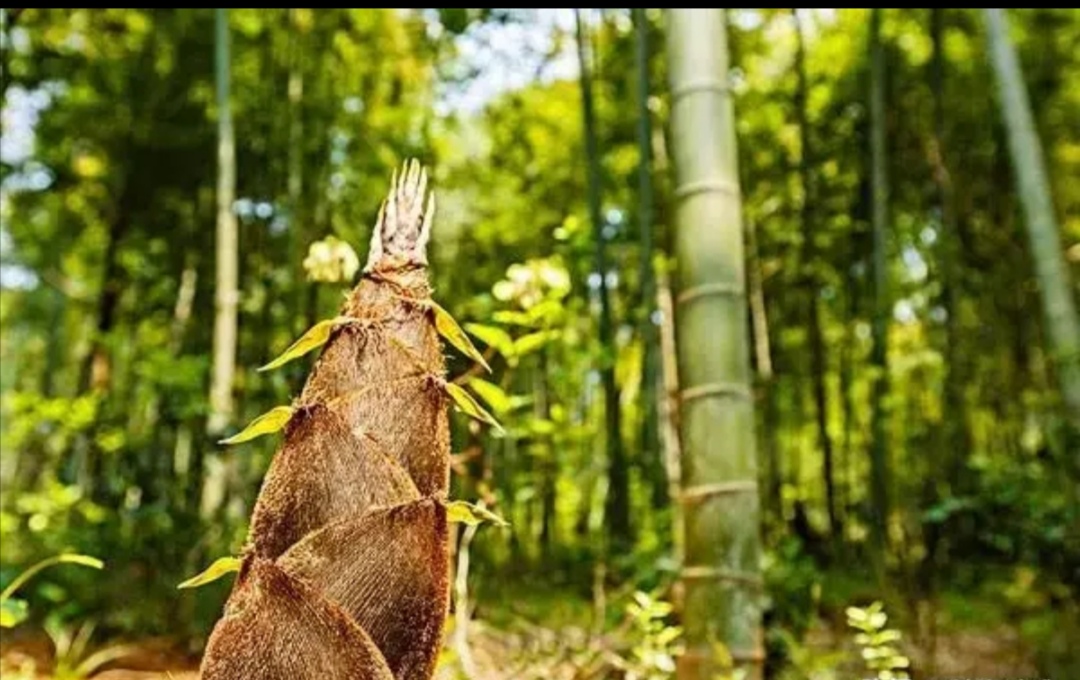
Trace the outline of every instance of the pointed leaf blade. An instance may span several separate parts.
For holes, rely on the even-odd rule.
[[[471,394],[470,394],[463,388],[453,383],[446,383],[445,388],[459,409],[468,415],[490,425],[500,433],[504,433],[505,431],[495,418],[480,405]]]
[[[498,415],[509,411],[512,405],[511,399],[507,392],[497,385],[486,380],[474,376],[469,378],[468,384]]]
[[[523,312],[505,310],[503,311],[498,311],[493,314],[493,320],[499,323],[508,325],[531,326],[533,322],[531,318],[527,313]]]
[[[219,558],[212,563],[209,567],[199,574],[181,583],[176,587],[179,589],[185,589],[198,587],[212,582],[231,572],[238,571],[241,565],[241,560],[236,557],[229,556]]]
[[[557,331],[538,331],[517,338],[513,343],[514,354],[518,356],[523,356],[540,349],[546,344],[558,336]]]
[[[314,325],[280,355],[269,363],[257,369],[260,372],[268,371],[279,367],[323,345],[328,341],[332,331],[336,325],[350,321],[349,317],[337,317],[332,319],[323,320]]]
[[[100,560],[90,556],[72,553],[63,553],[39,561],[23,571],[12,580],[0,593],[0,602],[5,602],[24,584],[40,571],[47,568],[58,564],[67,563],[77,564],[102,570],[104,563]]]
[[[58,555],[57,560],[58,563],[65,563],[76,564],[100,570],[104,568],[104,562],[97,558],[88,555],[69,553]]]
[[[460,522],[469,525],[477,525],[489,521],[499,526],[509,526],[509,522],[485,508],[478,505],[459,500],[446,503],[447,522]]]
[[[487,372],[491,373],[491,368],[481,354],[476,348],[457,322],[444,308],[432,301],[431,306],[434,312],[435,324],[439,334],[464,354],[484,367]]]
[[[250,423],[240,432],[226,439],[220,440],[218,444],[231,445],[249,441],[262,435],[276,432],[282,429],[293,414],[294,409],[290,406],[278,406],[259,416]]]

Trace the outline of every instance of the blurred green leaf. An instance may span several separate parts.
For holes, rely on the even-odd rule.
[[[96,569],[101,569],[105,566],[101,560],[87,555],[68,553],[58,555],[44,559],[32,565],[17,576],[0,594],[0,601],[4,601],[11,597],[20,587],[36,574],[42,570],[54,565],[67,563],[80,565]]]
[[[535,320],[528,313],[510,310],[502,310],[494,313],[492,318],[497,322],[507,325],[532,326]],[[477,337],[481,337],[478,333]]]
[[[559,336],[558,331],[540,331],[522,336],[514,340],[513,345],[514,354],[518,356],[523,356],[540,349]]]
[[[502,414],[510,410],[512,403],[510,396],[500,387],[486,380],[473,376],[468,379],[469,387],[479,395],[492,409],[497,414]]]
[[[474,323],[470,323],[465,325],[468,331],[492,348],[505,357],[512,357],[514,353],[514,342],[512,337],[503,329],[496,327]]]
[[[9,598],[0,600],[0,628],[11,628],[17,625],[29,617],[28,605],[26,601],[19,599]]]

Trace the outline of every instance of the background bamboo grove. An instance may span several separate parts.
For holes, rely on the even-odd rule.
[[[1076,311],[1080,221],[1080,14],[1070,9],[744,9],[73,10],[0,9],[0,172],[0,568],[3,677],[134,677],[119,668],[192,677],[233,580],[229,574],[197,588],[175,588],[222,556],[236,556],[278,436],[220,446],[258,416],[295,398],[316,354],[269,371],[257,371],[319,321],[333,318],[359,273],[392,169],[414,156],[430,169],[439,207],[429,250],[434,295],[477,345],[492,372],[447,346],[448,380],[475,395],[503,429],[452,413],[451,498],[467,499],[510,523],[452,524],[451,610],[437,678],[695,678],[826,680],[855,677],[1076,677],[1080,615],[1080,322]]]

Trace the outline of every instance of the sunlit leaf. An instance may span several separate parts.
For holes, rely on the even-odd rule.
[[[11,628],[17,625],[26,619],[29,614],[27,602],[20,599],[8,598],[0,602],[0,628]]]
[[[259,416],[250,423],[240,432],[226,439],[219,441],[219,444],[230,445],[245,442],[266,434],[274,433],[282,429],[291,417],[294,409],[290,406],[278,406]]]
[[[533,418],[529,420],[529,429],[534,435],[541,436],[550,436],[555,432],[556,428],[554,423],[550,420],[542,418]]]
[[[449,394],[459,409],[466,414],[490,425],[501,433],[505,431],[494,417],[483,408],[464,388],[452,383],[446,383],[446,389]]]
[[[521,356],[537,350],[541,348],[558,335],[555,331],[540,331],[522,336],[518,338],[514,341],[514,354]]]
[[[240,570],[241,560],[236,557],[229,556],[219,558],[212,563],[208,568],[199,574],[181,583],[176,587],[180,589],[195,588],[205,585],[214,581],[229,573]]]
[[[313,326],[273,361],[257,369],[259,372],[275,369],[325,344],[329,339],[333,329],[337,324],[347,323],[353,320],[348,317],[338,317],[321,321]]]
[[[431,304],[434,314],[436,328],[439,334],[464,354],[484,367],[490,373],[490,367],[454,318],[443,308],[432,300]]]
[[[496,322],[511,325],[515,325],[530,326],[534,323],[532,317],[526,313],[522,312],[507,310],[498,311],[493,314],[493,318]]]
[[[100,560],[90,556],[72,553],[65,553],[44,559],[32,565],[16,576],[0,594],[0,602],[8,601],[16,591],[20,587],[41,570],[54,565],[67,563],[80,565],[97,569],[103,569],[104,563]]]
[[[483,379],[476,377],[470,377],[468,381],[469,386],[497,413],[501,414],[509,410],[512,404],[510,397],[502,388],[495,384]]]
[[[474,323],[470,323],[465,325],[469,332],[505,357],[509,357],[513,355],[514,349],[513,339],[508,332],[501,328],[492,326]]]
[[[68,553],[57,556],[56,563],[64,563],[77,564],[100,570],[104,568],[104,562],[97,558],[90,556],[79,554]]]
[[[661,646],[665,646],[673,642],[682,634],[682,628],[677,626],[667,626],[657,634],[656,643]]]
[[[447,522],[459,522],[471,525],[477,525],[485,521],[489,521],[499,526],[510,526],[507,521],[483,507],[463,501],[453,501],[446,504]]]

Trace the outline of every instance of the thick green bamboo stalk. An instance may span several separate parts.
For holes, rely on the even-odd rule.
[[[989,48],[998,85],[1002,114],[1006,124],[1017,189],[1024,212],[1027,231],[1040,287],[1050,346],[1069,419],[1074,429],[1080,433],[1080,325],[1068,269],[1063,256],[1059,229],[1054,211],[1041,143],[1036,130],[1026,88],[1014,48],[1007,34],[1006,19],[1001,9],[985,9]]]
[[[713,678],[725,668],[717,646],[725,646],[736,666],[746,668],[748,680],[761,679],[763,655],[761,631],[759,505],[745,286],[743,234],[733,107],[728,84],[728,55],[723,9],[677,9],[668,11],[668,45],[672,119],[672,147],[677,178],[675,248],[677,259],[676,324],[680,386],[680,423],[683,447],[681,500],[685,509],[685,561],[681,574],[685,602],[683,617],[688,651],[679,660],[680,679]]]

